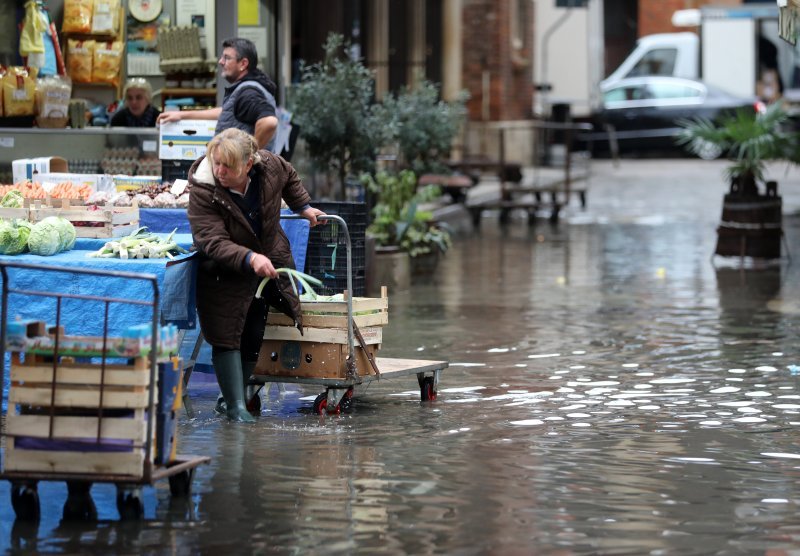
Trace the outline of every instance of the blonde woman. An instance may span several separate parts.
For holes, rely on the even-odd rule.
[[[251,422],[255,419],[247,411],[244,398],[245,386],[255,367],[264,334],[268,305],[273,306],[293,318],[297,327],[303,330],[299,302],[287,277],[276,272],[277,268],[294,266],[288,239],[280,225],[281,200],[316,227],[323,212],[310,206],[310,198],[293,167],[281,157],[258,148],[254,137],[240,129],[230,128],[215,136],[208,145],[207,155],[197,160],[189,171],[189,181],[192,186],[188,214],[194,242],[201,255],[197,278],[197,309],[203,336],[212,347],[212,360],[225,403],[224,410],[230,420]],[[269,281],[262,299],[254,299],[257,286],[263,277],[276,278]]]

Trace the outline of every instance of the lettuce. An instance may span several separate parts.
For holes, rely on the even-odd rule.
[[[15,255],[24,252],[27,248],[27,244],[31,228],[31,224],[23,220],[0,220],[0,254],[9,255]]]

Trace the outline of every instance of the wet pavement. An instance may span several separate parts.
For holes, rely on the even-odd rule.
[[[800,184],[796,174],[780,175],[788,258],[769,269],[741,270],[712,257],[724,188],[721,162],[647,160],[594,163],[586,211],[571,206],[556,227],[543,221],[532,227],[516,215],[504,230],[489,212],[476,233],[453,210],[449,217],[461,232],[434,278],[417,282],[410,292],[390,294],[390,325],[385,329],[382,356],[449,360],[435,403],[422,402],[414,376],[381,380],[358,392],[351,412],[320,417],[309,410],[321,387],[290,385],[268,391],[262,416],[255,425],[233,425],[212,414],[216,390],[197,381],[189,387],[194,414],[179,421],[180,453],[212,456],[211,463],[198,469],[189,499],[172,499],[166,482],[144,489],[145,520],[133,524],[118,521],[113,485],[99,484],[92,489],[100,521],[84,525],[60,521],[67,488],[58,482],[41,484],[42,520],[34,527],[14,521],[7,482],[0,482],[0,549],[68,553],[124,553],[355,554],[796,554],[800,549],[799,474],[800,379],[789,367],[800,362],[797,337],[800,318]],[[490,195],[493,185],[486,183],[472,193]]]

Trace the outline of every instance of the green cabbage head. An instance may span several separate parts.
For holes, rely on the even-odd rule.
[[[31,228],[31,224],[24,220],[0,220],[0,254],[7,255],[15,255],[24,252],[27,248],[27,244]]]
[[[47,256],[54,255],[60,251],[62,243],[61,236],[58,228],[49,217],[36,223],[32,226],[28,240],[28,247],[31,253],[36,255]]]
[[[60,243],[59,252],[71,249],[74,245],[76,238],[76,232],[73,224],[66,219],[61,217],[52,216],[44,218],[41,222],[46,223],[54,228],[58,231]]]

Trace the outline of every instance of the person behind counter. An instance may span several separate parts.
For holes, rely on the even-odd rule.
[[[195,161],[190,170],[188,180],[192,187],[188,210],[188,217],[195,245],[201,257],[198,265],[196,304],[203,338],[212,346],[212,361],[225,404],[225,412],[232,421],[254,422],[245,405],[245,386],[255,367],[263,339],[269,305],[288,315],[302,332],[302,320],[299,300],[288,277],[277,273],[276,268],[294,267],[289,242],[280,225],[281,200],[316,227],[323,212],[310,206],[310,197],[293,167],[284,159],[265,150],[259,150],[254,136],[236,128],[229,128],[216,135],[207,145],[207,154]],[[256,289],[264,276],[270,278],[260,299],[255,298]]]
[[[120,126],[129,127],[155,127],[160,111],[151,105],[152,89],[148,81],[143,78],[130,78],[126,83],[124,90],[124,107],[118,110],[111,118],[110,125],[114,127]]]
[[[202,120],[207,119],[217,120],[216,133],[232,127],[241,129],[254,136],[261,147],[272,151],[275,147],[275,137],[279,123],[276,113],[277,107],[275,99],[277,88],[271,78],[258,68],[258,53],[252,41],[236,37],[222,41],[223,51],[218,63],[221,76],[232,85],[225,88],[222,106],[203,110],[166,111],[158,117],[159,124],[180,121],[184,119]]]

